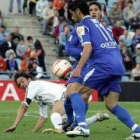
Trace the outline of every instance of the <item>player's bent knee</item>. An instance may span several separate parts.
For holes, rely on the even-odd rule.
[[[84,86],[78,83],[70,83],[67,87],[67,92],[66,90],[67,96],[68,96],[74,93],[78,93],[77,92],[79,93],[83,87]]]
[[[106,95],[104,99],[106,108],[109,110],[112,110],[118,103],[119,94],[116,92],[110,91],[108,95],[107,96]]]
[[[118,104],[110,102],[105,102],[105,104],[106,108],[110,111]]]
[[[52,110],[52,114],[55,113],[55,112],[60,114],[63,115],[65,114],[64,105],[63,101],[59,100],[61,101],[57,101],[55,102]]]
[[[90,94],[82,94],[82,99],[83,97],[84,102],[88,102],[89,100]]]

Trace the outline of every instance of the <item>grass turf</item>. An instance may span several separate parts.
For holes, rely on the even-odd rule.
[[[38,107],[35,102],[30,106],[26,116],[25,116],[17,128],[13,133],[4,133],[5,129],[11,126],[15,118],[17,110],[20,105],[20,102],[0,102],[0,140],[68,140],[72,139],[77,140],[81,140],[85,139],[90,140],[123,140],[131,134],[131,131],[124,125],[120,122],[111,114],[105,109],[104,105],[105,104],[101,102],[95,103],[90,103],[90,108],[89,108],[87,116],[91,116],[97,112],[108,112],[110,115],[110,120],[109,120],[102,122],[97,122],[97,123],[90,126],[91,133],[90,137],[86,138],[81,137],[73,138],[69,138],[63,134],[42,134],[41,131],[46,128],[53,128],[52,123],[51,125],[50,119],[47,120],[45,124],[39,132],[34,134],[31,131],[33,127],[36,123],[38,119],[39,115],[38,114]],[[137,102],[125,102],[120,104],[127,108],[134,118],[139,125],[140,123],[140,116],[139,103]]]

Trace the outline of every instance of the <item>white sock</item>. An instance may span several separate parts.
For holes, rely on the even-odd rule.
[[[94,123],[98,121],[97,117],[95,116],[97,115],[95,115],[91,117],[86,119],[86,123],[88,127],[89,126]]]
[[[138,124],[134,124],[131,129],[133,132],[138,126]]]
[[[51,114],[51,121],[55,128],[56,129],[62,130],[62,118],[60,114],[56,112],[55,112]]]

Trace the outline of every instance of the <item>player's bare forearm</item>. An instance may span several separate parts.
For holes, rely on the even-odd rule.
[[[17,113],[17,114],[14,124],[13,123],[12,127],[8,128],[5,132],[11,132],[15,131],[16,128],[22,119],[24,115],[27,110],[28,107],[24,104],[22,104],[19,109]]]
[[[40,117],[37,123],[33,129],[32,132],[34,133],[38,132],[45,122],[46,120],[46,118],[42,117]]]
[[[22,119],[28,108],[25,104],[22,104],[19,109],[17,113],[17,116],[13,126],[16,126],[17,128],[17,126]]]

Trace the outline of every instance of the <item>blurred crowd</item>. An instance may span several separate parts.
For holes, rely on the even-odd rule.
[[[12,78],[13,73],[18,70],[27,71],[32,74],[36,73],[37,72],[39,74],[35,74],[36,78],[41,78],[43,72],[46,72],[45,64],[44,60],[45,54],[41,43],[38,39],[34,39],[32,36],[28,36],[25,40],[23,35],[20,32],[19,27],[14,27],[13,32],[8,32],[6,27],[5,25],[1,25],[0,28],[0,75],[6,77],[4,74],[8,75],[6,76]]]
[[[123,78],[123,81],[140,81],[140,0],[115,0],[111,7],[108,6],[109,0],[105,0],[105,3],[101,3],[102,16],[100,20],[105,26],[109,26],[113,33],[115,39],[119,45],[123,60],[124,66],[125,66],[126,74]],[[31,72],[38,68],[40,72],[42,71],[46,72],[44,60],[45,54],[41,43],[38,39],[34,39],[32,36],[28,36],[25,40],[24,35],[20,34],[20,29],[17,27],[14,28],[13,32],[9,33],[8,34],[7,29],[3,22],[3,17],[0,11],[0,71],[2,72],[7,70],[12,71],[22,70]],[[72,21],[67,7],[72,0],[23,0],[23,3],[21,0],[17,0],[17,7],[19,13],[26,14],[30,16],[36,16],[38,21],[40,24],[40,32],[44,35],[51,35],[54,39],[54,44],[56,44],[56,50],[58,57],[67,57],[67,54],[65,52],[64,47],[71,31],[75,24]],[[10,0],[9,5],[9,12],[11,13],[13,10],[13,1],[15,0]],[[88,4],[92,1],[101,1],[99,0],[87,0]]]
[[[3,19],[2,15],[1,13],[0,32],[0,75],[1,79],[8,79],[13,77],[14,72],[19,71],[17,70],[27,71],[31,74],[37,78],[42,78],[45,73],[46,73],[45,60],[45,53],[42,46],[41,42],[37,39],[35,39],[31,36],[28,36],[26,39],[20,32],[20,30],[18,26],[16,26],[14,27],[12,32],[9,32],[9,31],[6,26]]]

